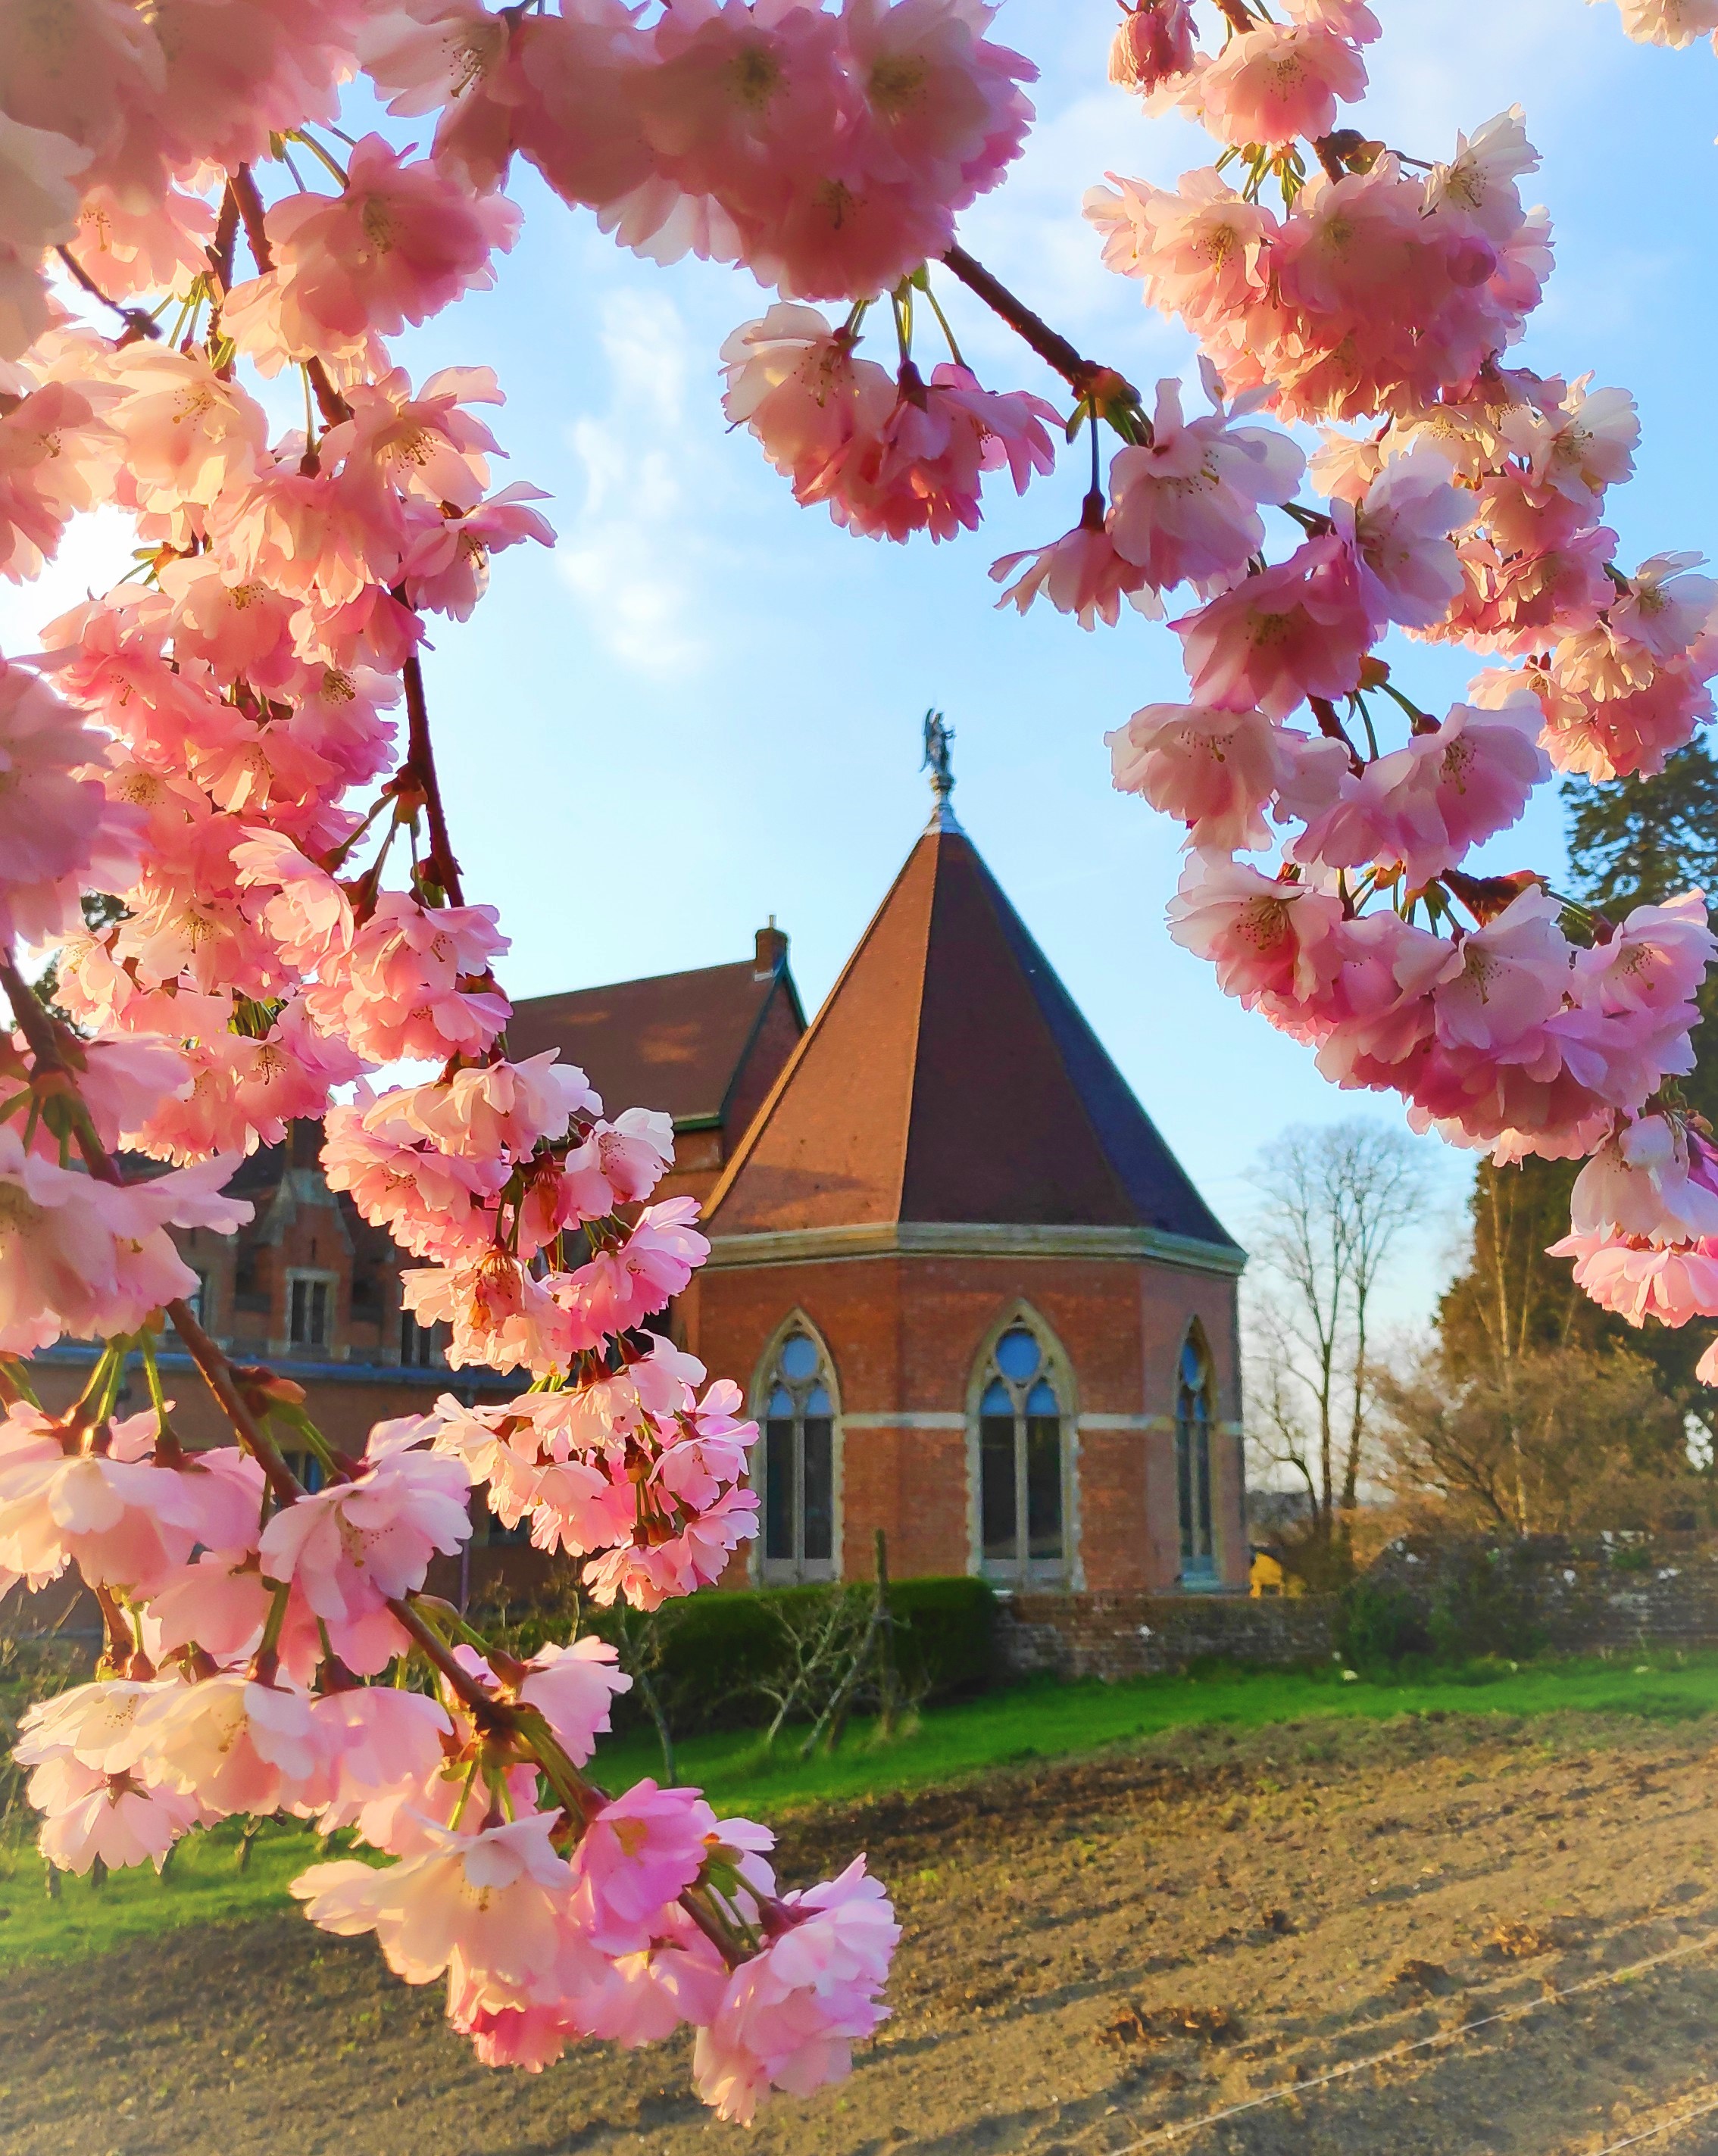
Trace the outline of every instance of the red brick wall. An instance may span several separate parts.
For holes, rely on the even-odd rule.
[[[801,1311],[829,1348],[842,1416],[960,1416],[959,1426],[844,1426],[841,1476],[843,1567],[849,1578],[869,1575],[874,1527],[887,1532],[892,1568],[902,1575],[964,1572],[970,1563],[966,1416],[975,1372],[986,1340],[1022,1301],[1047,1325],[1067,1358],[1080,1417],[1161,1418],[1156,1429],[1080,1429],[1078,1441],[1078,1548],[1085,1587],[1125,1592],[1173,1589],[1180,1568],[1173,1432],[1176,1358],[1189,1322],[1197,1317],[1206,1335],[1216,1374],[1218,1417],[1232,1422],[1239,1407],[1232,1281],[1150,1263],[1089,1259],[886,1256],[709,1270],[697,1278],[678,1308],[680,1337],[712,1370],[754,1388],[766,1351],[792,1312]],[[1227,1587],[1244,1588],[1247,1568],[1238,1438],[1225,1434],[1216,1440],[1213,1481],[1221,1579]]]

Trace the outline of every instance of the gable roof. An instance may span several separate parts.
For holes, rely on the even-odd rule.
[[[1169,1149],[965,834],[944,808],[934,817],[718,1185],[707,1209],[715,1236],[898,1222],[1139,1227],[1231,1250],[1237,1248]]]
[[[784,956],[770,968],[751,960],[520,1000],[507,1025],[507,1054],[517,1061],[553,1048],[585,1071],[611,1114],[631,1106],[667,1111],[678,1127],[720,1122],[729,1096],[778,983],[784,987],[801,1026],[798,999]]]

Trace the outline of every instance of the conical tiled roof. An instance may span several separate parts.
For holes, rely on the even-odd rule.
[[[1144,1229],[1239,1253],[1157,1132],[967,836],[942,808],[916,845],[820,1011],[749,1129],[710,1201],[710,1232],[718,1238],[890,1224],[970,1224]]]

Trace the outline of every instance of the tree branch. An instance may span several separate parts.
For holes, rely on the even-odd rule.
[[[941,258],[955,275],[1007,324],[1085,401],[1138,404],[1140,393],[1117,371],[1085,358],[1068,340],[1050,327],[957,242]]]
[[[464,905],[460,867],[452,850],[436,769],[420,660],[414,651],[405,661],[403,673],[409,724],[407,770],[416,781],[424,798],[431,844],[425,862],[435,882],[455,906]]]

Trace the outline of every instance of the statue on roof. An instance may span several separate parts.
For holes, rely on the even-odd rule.
[[[924,751],[922,768],[930,770],[932,788],[940,806],[945,804],[954,783],[950,760],[950,749],[955,731],[947,725],[941,712],[934,710],[927,711],[923,723]]]

